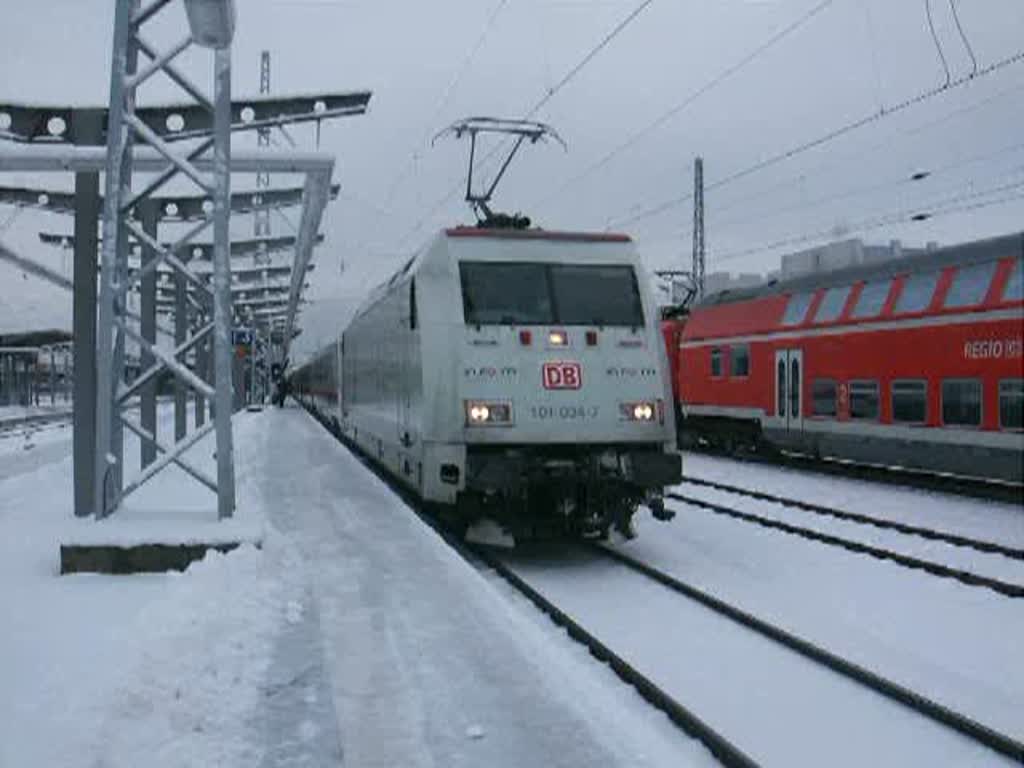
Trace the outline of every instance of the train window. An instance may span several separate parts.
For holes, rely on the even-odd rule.
[[[557,264],[550,267],[550,277],[556,311],[556,322],[566,325],[622,326],[635,327],[644,327],[644,315],[635,273],[630,265],[577,265]]]
[[[954,379],[942,381],[942,422],[947,425],[972,426],[980,426],[982,418],[982,386],[980,380],[974,379]]]
[[[712,347],[711,352],[711,375],[714,377],[718,377],[722,376],[722,353],[720,347]]]
[[[1024,260],[1016,259],[1009,278],[1004,289],[1002,301],[1021,301],[1024,297]]]
[[[837,386],[835,380],[825,379],[815,379],[812,383],[812,415],[817,416],[835,417],[837,413]]]
[[[750,367],[749,346],[745,345],[738,345],[730,347],[730,370],[731,376],[744,377],[749,376]]]
[[[410,280],[409,298],[410,308],[409,306],[410,317],[409,321],[411,330],[415,330],[418,325],[418,316],[416,296],[416,291],[415,278]]]
[[[789,395],[789,406],[790,418],[795,419],[801,417],[800,405],[801,381],[800,360],[796,357],[791,357],[790,362]]]
[[[986,296],[997,266],[996,262],[991,262],[960,267],[957,271],[945,300],[945,307],[964,307],[980,304]]]
[[[786,364],[784,359],[779,359],[777,363],[777,417],[786,417]]]
[[[924,311],[930,304],[936,288],[939,276],[939,272],[926,272],[912,275],[906,278],[900,295],[896,303],[895,311],[899,313],[908,313]]]
[[[849,387],[849,401],[850,417],[854,419],[877,420],[879,416],[879,386],[877,381],[851,381]]]
[[[795,325],[803,322],[812,299],[813,293],[809,293],[795,294],[791,295],[788,301],[782,323],[785,325]]]
[[[892,281],[887,278],[883,280],[871,281],[864,284],[852,313],[852,317],[859,318],[873,317],[880,314],[884,306],[890,290]]]
[[[1024,378],[999,381],[999,404],[1000,426],[1005,429],[1024,429]]]
[[[892,382],[892,422],[920,424],[927,422],[927,383],[922,380],[901,380]]]
[[[851,289],[850,286],[841,286],[828,289],[816,313],[815,322],[827,322],[836,320],[840,315],[845,305]]]
[[[465,322],[470,325],[517,324],[553,324],[555,321],[546,265],[533,263],[484,262],[464,262],[460,264]]]

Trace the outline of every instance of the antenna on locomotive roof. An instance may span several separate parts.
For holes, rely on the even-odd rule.
[[[530,227],[530,219],[526,216],[495,213],[488,206],[496,187],[522,144],[527,140],[532,144],[551,138],[567,149],[567,145],[552,127],[541,122],[484,117],[469,117],[457,121],[437,134],[432,140],[432,144],[442,136],[453,135],[457,140],[468,134],[470,138],[469,164],[465,199],[470,205],[477,219],[477,226],[483,228],[499,228],[524,229]],[[515,142],[505,158],[497,174],[486,191],[479,193],[473,191],[473,176],[477,136],[481,133],[496,133],[515,137]]]

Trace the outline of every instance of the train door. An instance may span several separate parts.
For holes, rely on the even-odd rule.
[[[790,431],[801,431],[803,427],[803,404],[802,400],[803,386],[803,363],[801,350],[793,349],[789,350],[777,350],[775,354],[775,379],[776,415],[779,425]]]
[[[415,278],[409,281],[407,313],[402,319],[402,331],[399,336],[400,354],[400,381],[398,395],[398,418],[399,440],[402,445],[408,447],[414,442],[411,413],[411,403],[413,390],[414,362],[413,348],[418,324],[415,287]]]

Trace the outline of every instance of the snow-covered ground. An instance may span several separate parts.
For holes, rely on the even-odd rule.
[[[587,553],[571,556],[561,551],[551,555],[508,555],[517,573],[669,694],[675,697],[762,766],[860,766],[1010,765],[1009,761],[985,747],[795,653],[622,566]],[[648,537],[661,539],[665,534],[647,526]]]
[[[72,520],[70,455],[0,480],[0,614],[5,618],[0,650],[0,766],[43,765],[165,766],[254,764],[263,746],[253,736],[252,714],[259,711],[274,639],[287,618],[287,605],[301,596],[301,586],[291,583],[295,555],[286,541],[269,531],[261,551],[248,545],[227,556],[212,554],[183,574],[112,576],[85,574],[58,577],[58,544],[87,524],[95,529],[108,524]],[[173,469],[131,500],[123,514],[129,519],[175,506],[214,519],[212,495]],[[252,517],[262,513],[257,499],[242,497],[239,513]],[[195,461],[212,471],[210,445],[196,446]],[[242,476],[253,455],[239,451],[239,469]],[[126,456],[137,467],[138,445],[130,441]],[[170,428],[169,413],[161,413],[161,427]],[[247,425],[238,425],[238,439],[244,443]]]
[[[1024,670],[1019,653],[1024,644],[1024,611],[1021,600],[783,533],[676,502],[680,512],[670,524],[659,524],[645,517],[639,521],[637,540],[621,545],[625,552],[741,608],[1018,739],[1024,739]]]
[[[330,765],[344,755],[346,765],[461,766],[583,765],[676,766],[715,764],[702,745],[686,737],[611,673],[521,601],[510,599],[451,550],[305,413],[295,408],[237,415],[234,428],[240,518],[264,527],[262,549],[246,545],[227,555],[211,555],[182,574],[122,576],[58,575],[58,542],[108,524],[71,520],[70,456],[0,478],[0,736],[0,765],[171,766]],[[213,518],[213,497],[182,473],[171,470],[135,496],[113,521],[134,519],[159,520],[177,508],[191,521]],[[195,461],[212,472],[212,447],[207,440],[195,448]],[[135,464],[138,451],[133,445],[125,454]]]

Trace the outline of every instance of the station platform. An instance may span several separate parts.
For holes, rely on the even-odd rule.
[[[248,455],[245,494],[257,494],[271,525],[300,548],[312,608],[279,641],[271,668],[271,680],[306,682],[287,700],[271,707],[268,716],[266,765],[437,766],[584,766],[709,765],[715,763],[701,745],[686,738],[635,693],[502,584],[463,560],[352,454],[298,406],[244,415],[246,440],[263,442],[238,447]],[[286,737],[297,729],[320,735],[301,744]]]

